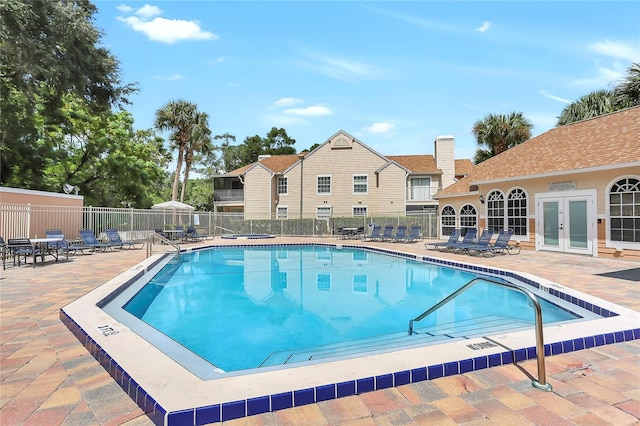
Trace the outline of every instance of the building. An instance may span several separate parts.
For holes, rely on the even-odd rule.
[[[640,260],[640,106],[555,128],[475,166],[469,175],[438,193],[441,236],[449,235],[453,228],[512,228],[514,232],[513,240],[517,240],[523,247],[596,256],[624,257]]]
[[[313,151],[294,155],[264,156],[256,162],[216,178],[214,198],[219,212],[243,212],[245,219],[262,219],[275,218],[282,219],[344,217],[378,215],[397,215],[412,211],[437,210],[438,202],[433,197],[437,191],[469,173],[473,166],[470,160],[454,160],[454,138],[450,136],[438,137],[435,142],[435,155],[383,156],[344,131],[339,131]]]

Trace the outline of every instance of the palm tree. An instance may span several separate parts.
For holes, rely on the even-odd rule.
[[[558,119],[557,125],[559,126],[579,121],[596,117],[613,112],[621,108],[616,108],[615,94],[614,90],[601,89],[590,93],[573,102],[563,109]]]
[[[181,168],[185,150],[191,133],[191,129],[195,120],[197,109],[196,105],[190,102],[182,100],[172,100],[156,111],[154,126],[161,131],[171,131],[170,139],[173,144],[172,148],[177,148],[178,152],[176,168],[172,192],[172,201],[177,199]]]
[[[479,149],[475,156],[476,161],[483,161],[523,142],[529,139],[531,136],[532,123],[524,117],[522,113],[511,112],[507,115],[501,114],[489,114],[483,119],[476,122],[473,127],[472,131],[477,140],[478,145],[487,147],[487,150]]]
[[[632,63],[628,70],[627,75],[623,81],[615,88],[615,96],[616,102],[620,105],[627,105],[627,107],[640,105],[640,63]]]
[[[185,148],[184,155],[185,166],[184,175],[180,197],[180,202],[184,202],[187,184],[191,167],[195,160],[196,153],[209,154],[213,149],[211,137],[211,132],[208,126],[208,114],[203,112],[196,112],[195,119],[192,125],[191,132],[188,143]]]

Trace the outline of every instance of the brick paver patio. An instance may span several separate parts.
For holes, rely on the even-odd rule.
[[[230,425],[406,425],[414,424],[587,425],[631,425],[640,423],[640,339],[548,357],[546,363],[548,380],[553,386],[553,393],[533,389],[530,378],[521,370],[535,374],[535,360],[412,384],[226,422]],[[136,264],[146,256],[146,250],[125,251],[72,256],[68,261],[47,261],[44,265],[15,267],[10,264],[0,277],[0,425],[151,425],[151,421],[84,348],[59,320],[59,309]],[[528,251],[524,251],[519,255],[463,259],[486,265],[528,272],[634,310],[640,311],[640,275],[636,281],[606,277],[598,274],[640,267],[637,262]],[[460,260],[462,256],[426,251],[423,244],[368,243],[374,245]],[[292,242],[301,240],[279,238],[268,242]],[[216,244],[233,241],[215,239]]]

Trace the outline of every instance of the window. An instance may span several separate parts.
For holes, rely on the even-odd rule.
[[[509,193],[507,203],[507,218],[508,228],[513,229],[514,235],[523,236],[527,236],[527,230],[528,217],[527,210],[527,196],[524,190],[520,189],[514,189]]]
[[[320,194],[330,194],[331,192],[331,176],[318,176],[317,179],[317,193]]]
[[[619,180],[613,184],[609,192],[610,237],[612,242],[635,243],[640,243],[640,180],[634,177],[630,177]]]
[[[317,290],[322,291],[330,291],[331,285],[331,277],[329,273],[319,273],[317,276]]]
[[[280,220],[284,220],[288,219],[288,207],[285,206],[285,207],[278,206],[277,209],[277,219]]]
[[[353,193],[356,194],[367,194],[368,192],[368,179],[367,175],[354,175],[353,178]]]
[[[288,279],[287,272],[277,272],[277,287],[279,290],[283,290],[287,288],[288,283]]]
[[[487,227],[497,232],[504,228],[505,219],[504,221],[505,210],[504,195],[498,190],[490,192],[486,199],[487,205]]]
[[[411,190],[410,199],[413,201],[428,201],[432,199],[431,194],[431,179],[428,177],[423,177],[421,178],[413,178],[410,180]]]
[[[365,206],[354,206],[353,209],[353,215],[354,217],[359,216],[367,216],[367,207]]]
[[[287,194],[288,192],[288,178],[286,177],[278,177],[277,182],[277,188],[278,194]]]
[[[451,235],[451,234],[455,228],[455,214],[456,216],[455,209],[451,206],[445,206],[442,211],[441,216],[442,235],[447,236]]]
[[[320,206],[322,207],[317,207],[317,218],[320,219],[330,219],[331,215],[331,207],[329,206]]]
[[[364,275],[354,275],[353,278],[353,288],[354,292],[366,293],[367,291],[367,275],[362,274]]]
[[[464,235],[468,229],[475,228],[477,227],[477,213],[475,207],[469,204],[462,206],[460,217],[460,226],[462,231],[462,235]]]

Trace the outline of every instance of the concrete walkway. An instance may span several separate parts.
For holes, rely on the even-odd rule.
[[[412,384],[226,422],[230,425],[385,425],[438,424],[631,425],[640,423],[640,339],[555,356],[547,357],[547,375],[554,392],[536,391],[524,371],[536,374],[535,360]],[[0,278],[0,425],[151,425],[151,421],[95,360],[59,320],[59,309],[136,264],[146,256],[145,250],[125,251],[72,256],[68,261],[47,261],[44,265],[16,267],[9,265]],[[640,312],[640,273],[631,276],[632,280],[607,277],[598,274],[640,268],[640,263],[529,251],[524,251],[519,255],[477,259],[466,256],[463,260],[531,273]],[[460,260],[463,256],[426,251],[423,244],[368,243],[376,246]],[[291,242],[312,240],[278,238],[267,242]],[[215,239],[216,244],[228,244],[234,241]],[[336,242],[325,237],[321,242]]]

